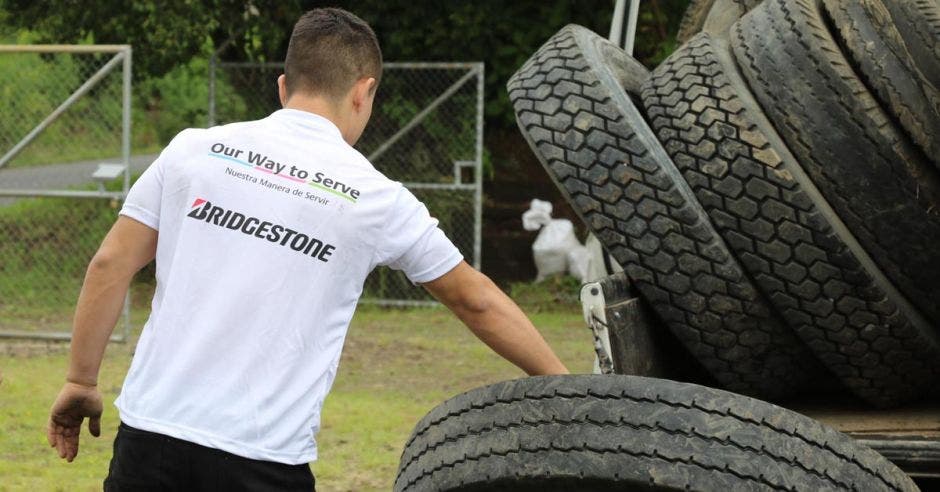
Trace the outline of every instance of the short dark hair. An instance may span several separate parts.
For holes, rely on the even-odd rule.
[[[365,77],[374,77],[378,83],[382,70],[382,54],[375,34],[369,25],[359,17],[345,10],[337,8],[319,8],[304,13],[295,25],[290,39],[285,62],[285,83],[288,95],[298,90],[338,98],[343,97],[356,82]]]

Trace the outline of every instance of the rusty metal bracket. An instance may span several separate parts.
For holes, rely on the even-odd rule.
[[[661,377],[668,376],[675,363],[669,363],[670,358],[663,353],[669,347],[663,347],[657,333],[658,327],[641,299],[637,297],[625,273],[618,272],[597,281],[583,285],[580,295],[585,322],[594,336],[594,346],[596,354],[595,373],[611,373]]]
[[[607,326],[606,305],[603,289],[600,282],[594,282],[583,285],[580,294],[584,319],[592,333],[594,342],[594,348],[596,355],[594,367],[594,373],[607,374],[614,374],[614,366],[611,353],[609,334]]]

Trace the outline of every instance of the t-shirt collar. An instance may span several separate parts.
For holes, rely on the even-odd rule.
[[[276,111],[270,116],[277,120],[282,121],[290,125],[294,125],[305,130],[322,131],[326,131],[342,139],[342,134],[336,125],[328,119],[320,115],[306,111],[294,109],[285,108]]]

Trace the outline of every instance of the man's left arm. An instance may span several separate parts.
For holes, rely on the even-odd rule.
[[[530,375],[567,374],[567,370],[520,308],[485,275],[467,264],[458,250],[438,226],[438,221],[431,217],[427,209],[409,190],[401,187],[393,205],[388,208],[380,243],[376,249],[376,264],[404,271],[410,281],[421,285],[459,317],[474,334],[496,352]]]
[[[98,371],[108,342],[122,309],[126,294],[133,276],[156,256],[157,231],[137,221],[120,215],[88,266],[74,316],[69,365],[66,381],[51,410],[47,428],[47,438],[50,445],[57,448],[59,456],[71,462],[77,456],[80,429],[85,417],[89,418],[89,431],[94,436],[100,435],[101,395],[97,388]]]
[[[462,260],[454,269],[435,280],[422,284],[430,293],[455,313],[478,338],[507,360],[531,375],[568,374],[567,369],[521,309],[484,274],[476,270]]]

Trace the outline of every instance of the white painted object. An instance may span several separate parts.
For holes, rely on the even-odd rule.
[[[590,278],[591,253],[586,245],[579,245],[568,251],[567,256],[569,274],[576,278],[582,283],[590,281],[595,279]]]
[[[522,219],[524,229],[532,231],[541,229],[532,247],[533,255],[537,270],[536,282],[555,274],[562,274],[569,271],[569,252],[578,248],[583,248],[575,235],[572,223],[566,219],[555,219],[551,218],[552,206],[550,202],[535,199],[531,202],[530,209],[523,214]],[[579,269],[586,271],[586,266],[578,265]]]

